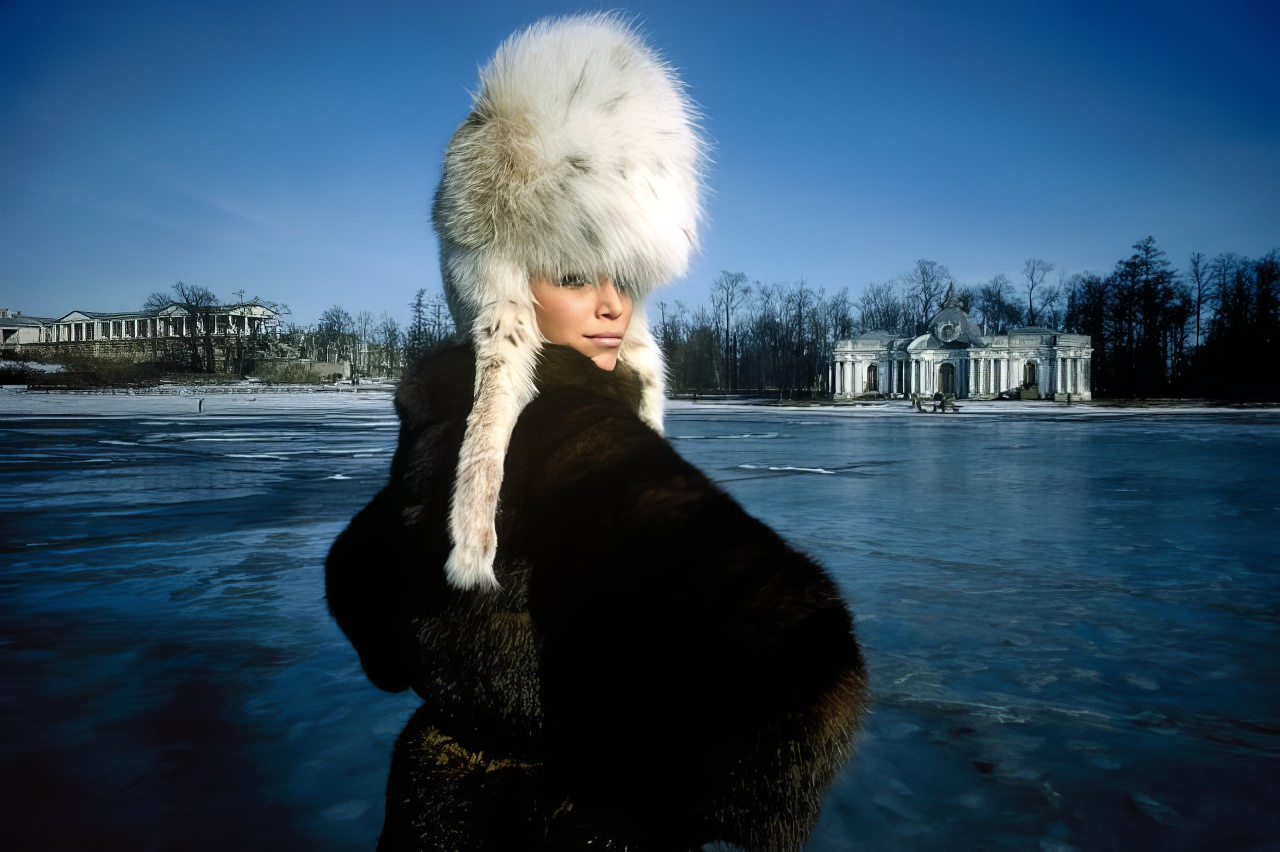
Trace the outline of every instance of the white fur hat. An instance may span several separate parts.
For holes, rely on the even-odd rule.
[[[638,373],[645,388],[641,417],[661,432],[665,364],[644,317],[642,302],[653,288],[684,273],[697,237],[705,146],[697,130],[695,111],[675,73],[616,15],[590,14],[541,22],[509,38],[481,74],[481,88],[470,114],[450,141],[433,208],[433,222],[440,241],[443,285],[457,327],[471,338],[477,357],[474,403],[459,458],[449,521],[453,548],[445,569],[451,584],[460,588],[496,586],[493,564],[497,543],[494,523],[508,442],[519,414],[536,394],[532,379],[543,341],[537,323],[529,277],[609,274],[625,285],[637,306],[618,358]]]

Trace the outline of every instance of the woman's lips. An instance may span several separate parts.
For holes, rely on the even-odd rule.
[[[616,347],[621,345],[622,339],[622,334],[602,333],[600,334],[587,335],[586,337],[598,345],[608,347]]]

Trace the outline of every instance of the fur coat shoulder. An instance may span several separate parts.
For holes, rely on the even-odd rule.
[[[866,700],[864,669],[848,609],[825,571],[743,510],[639,418],[641,384],[622,366],[610,374],[570,348],[546,346],[537,371],[538,396],[522,412],[508,447],[498,518],[497,591],[461,591],[446,583],[449,499],[474,385],[474,355],[469,348],[444,349],[425,359],[403,383],[395,400],[402,425],[389,483],[337,539],[326,562],[327,601],[373,683],[386,690],[414,689],[425,702],[402,734],[393,759],[382,848],[573,848],[592,843],[612,848],[695,848],[717,839],[749,849],[797,848],[813,827],[824,792],[846,758]]]

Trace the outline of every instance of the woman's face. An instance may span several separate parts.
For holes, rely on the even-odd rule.
[[[633,305],[630,296],[618,288],[610,276],[604,274],[593,280],[584,276],[568,275],[558,281],[539,276],[533,278],[531,283],[539,329],[548,342],[568,346],[591,358],[598,367],[610,371],[615,368],[621,343],[631,321]]]

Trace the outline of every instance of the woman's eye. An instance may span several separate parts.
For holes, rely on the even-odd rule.
[[[631,287],[628,281],[616,275],[613,279],[614,286],[618,293],[626,295],[630,294]]]
[[[586,276],[578,274],[568,274],[561,278],[559,283],[560,287],[580,288],[588,285],[592,283]]]

